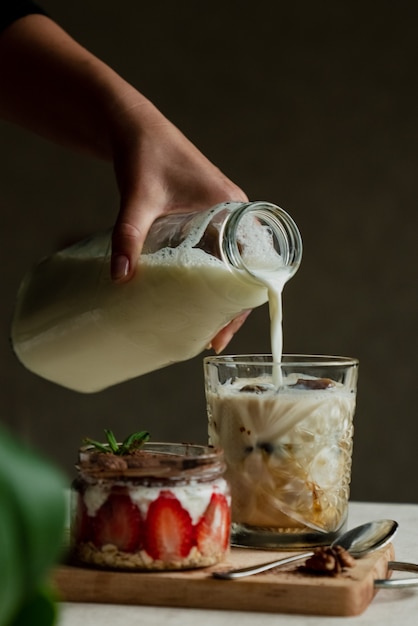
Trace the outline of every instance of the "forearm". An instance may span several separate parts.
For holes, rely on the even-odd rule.
[[[0,116],[65,146],[85,151],[102,158],[112,159],[112,135],[123,110],[144,107],[144,115],[158,115],[152,104],[105,64],[76,42],[53,21],[42,15],[30,15],[17,20],[0,34]]]
[[[69,148],[80,150],[111,161],[113,165],[120,193],[120,210],[113,230],[112,247],[112,277],[116,280],[128,280],[133,274],[148,230],[156,217],[174,210],[201,210],[223,201],[246,199],[246,195],[216,167],[147,99],[109,67],[75,41],[54,22],[44,15],[30,14],[17,20],[0,33],[0,116]]]

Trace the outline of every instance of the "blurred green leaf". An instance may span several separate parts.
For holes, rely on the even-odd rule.
[[[12,616],[15,612],[21,598],[25,584],[24,579],[24,564],[23,555],[19,546],[19,535],[16,520],[17,512],[10,493],[11,487],[0,471],[0,560],[1,564],[0,569],[0,625],[9,624]]]
[[[48,589],[44,588],[40,588],[26,601],[15,617],[11,626],[52,626],[55,624],[57,617],[57,608],[54,597],[53,597]]]
[[[61,549],[65,520],[65,492],[66,480],[55,468],[31,451],[17,443],[7,432],[0,428],[0,608],[0,626],[10,626],[10,620],[29,598],[36,598],[40,594],[35,593],[52,564],[58,557]],[[38,626],[48,626],[53,622],[29,621]],[[35,601],[39,607],[41,602],[39,598]]]

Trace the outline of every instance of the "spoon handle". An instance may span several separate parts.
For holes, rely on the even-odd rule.
[[[266,571],[270,569],[308,558],[314,554],[312,551],[274,560],[267,563],[260,564],[238,569],[235,569],[227,571],[216,571],[211,574],[215,578],[225,580],[230,580],[243,577],[248,576]]]

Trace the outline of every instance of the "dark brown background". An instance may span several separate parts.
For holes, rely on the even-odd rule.
[[[305,243],[302,267],[284,291],[284,342],[286,351],[357,356],[361,361],[355,435],[352,495],[354,499],[418,502],[416,459],[418,428],[416,404],[417,382],[417,137],[417,46],[413,3],[373,2],[254,2],[138,1],[76,0],[59,3],[47,0],[43,4],[72,35],[101,57],[154,101],[222,170],[244,188],[251,199],[274,201],[288,210],[299,225]],[[2,301],[0,323],[0,414],[3,421],[71,474],[79,441],[85,435],[100,437],[104,427],[114,428],[121,437],[138,428],[149,428],[154,439],[207,441],[201,357],[91,396],[79,395],[39,379],[20,367],[9,346],[9,326],[16,290],[25,271],[34,261],[70,240],[111,225],[117,211],[118,199],[111,166],[71,153],[10,125],[0,124],[0,169]],[[268,311],[264,306],[255,312],[227,350],[231,352],[269,351]]]

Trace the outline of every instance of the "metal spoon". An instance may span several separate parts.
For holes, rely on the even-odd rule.
[[[392,520],[384,519],[370,522],[354,528],[342,534],[333,541],[331,546],[339,545],[346,549],[353,557],[360,557],[370,553],[388,544],[398,530],[398,523]],[[306,559],[313,555],[313,550],[288,557],[279,559],[262,564],[228,571],[216,571],[212,573],[212,576],[218,579],[229,580],[248,576],[272,569],[279,566],[291,563],[295,561]]]

